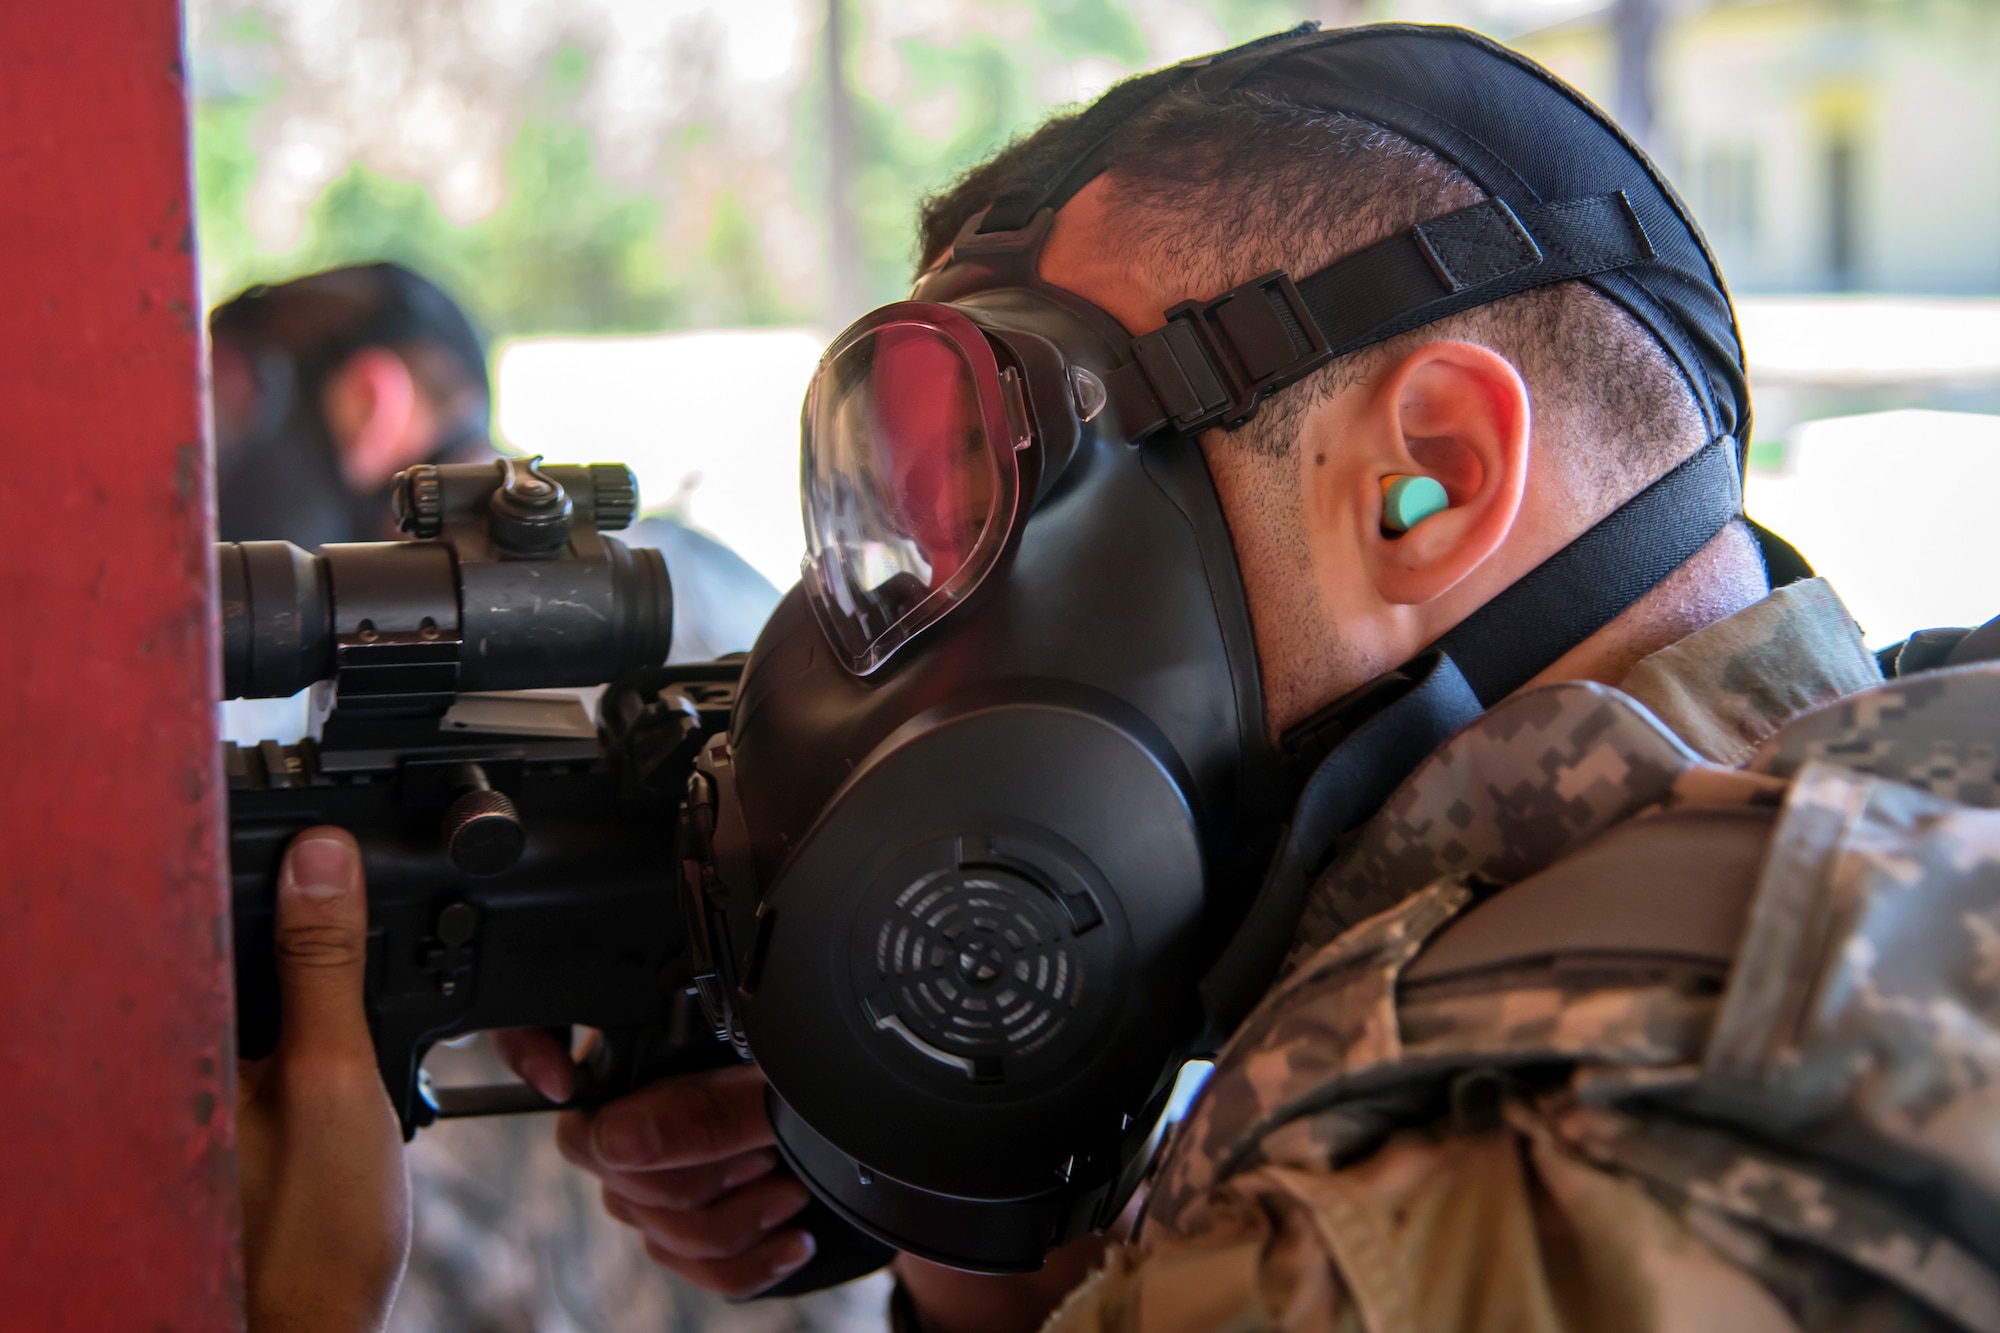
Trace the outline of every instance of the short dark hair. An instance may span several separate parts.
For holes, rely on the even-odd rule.
[[[1123,125],[1109,146],[1104,172],[1133,252],[1181,284],[1189,297],[1209,295],[1279,267],[1301,276],[1409,226],[1485,197],[1465,174],[1425,147],[1377,125],[1258,92],[1184,90],[1162,97]],[[1261,453],[1288,455],[1296,446],[1299,422],[1311,406],[1425,342],[1458,337],[1490,346],[1519,368],[1533,397],[1536,427],[1578,507],[1600,516],[1706,443],[1707,433],[1694,392],[1659,342],[1623,310],[1578,281],[1523,292],[1341,358],[1275,398],[1234,440]],[[940,257],[968,220],[1003,194],[1048,184],[1075,159],[1077,112],[1052,118],[925,202],[919,223],[923,267]]]
[[[485,342],[462,308],[435,283],[400,264],[383,262],[330,269],[273,285],[257,284],[216,308],[209,319],[212,338],[285,352],[300,385],[317,382],[356,352],[369,347],[386,347],[402,355],[420,389],[433,404],[484,420],[491,398]]]

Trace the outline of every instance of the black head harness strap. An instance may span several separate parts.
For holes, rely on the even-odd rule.
[[[1413,226],[1295,282],[1282,271],[1263,275],[1209,300],[1184,302],[1168,311],[1164,326],[1134,339],[1135,362],[1113,373],[1108,387],[1128,431],[1136,438],[1165,427],[1189,434],[1218,426],[1233,430],[1250,420],[1267,395],[1298,381],[1329,361],[1419,327],[1534,287],[1609,272],[1652,258],[1655,253],[1627,196],[1617,193],[1515,209],[1496,197]]]

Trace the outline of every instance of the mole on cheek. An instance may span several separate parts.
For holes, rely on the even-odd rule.
[[[1315,454],[1315,465],[1323,466],[1326,460],[1325,454],[1322,452]]]

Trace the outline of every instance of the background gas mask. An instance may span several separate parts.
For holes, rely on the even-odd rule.
[[[1134,338],[1104,311],[1037,278],[1037,257],[1056,210],[1102,169],[1099,149],[1137,108],[1190,79],[1236,87],[1288,63],[1313,62],[1333,110],[1410,79],[1378,58],[1382,43],[1438,65],[1443,85],[1518,77],[1525,62],[1452,29],[1383,28],[1272,39],[1127,84],[1086,113],[1076,141],[1091,146],[1050,186],[1003,198],[964,228],[948,260],[905,302],[869,314],[833,343],[804,407],[802,478],[808,546],[803,582],[781,603],[746,665],[728,739],[712,742],[697,770],[682,846],[703,1002],[712,1022],[764,1066],[780,1149],[793,1169],[843,1217],[896,1247],[961,1268],[1029,1271],[1052,1246],[1111,1221],[1140,1179],[1182,1061],[1211,1050],[1272,978],[1307,884],[1333,835],[1363,818],[1425,752],[1632,604],[1741,512],[1733,399],[1712,443],[1412,662],[1277,743],[1270,738],[1243,584],[1197,437],[1247,421],[1263,400],[1345,352],[1542,283],[1673,269],[1651,235],[1672,225],[1677,248],[1700,241],[1642,157],[1571,93],[1544,78],[1532,86],[1611,144],[1605,171],[1551,204],[1522,189],[1431,220],[1296,281],[1279,272],[1168,312],[1165,327]]]

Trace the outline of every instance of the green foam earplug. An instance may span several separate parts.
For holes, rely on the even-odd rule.
[[[1402,533],[1425,519],[1447,508],[1450,503],[1444,487],[1434,478],[1418,475],[1407,475],[1383,479],[1384,503],[1383,528]]]

